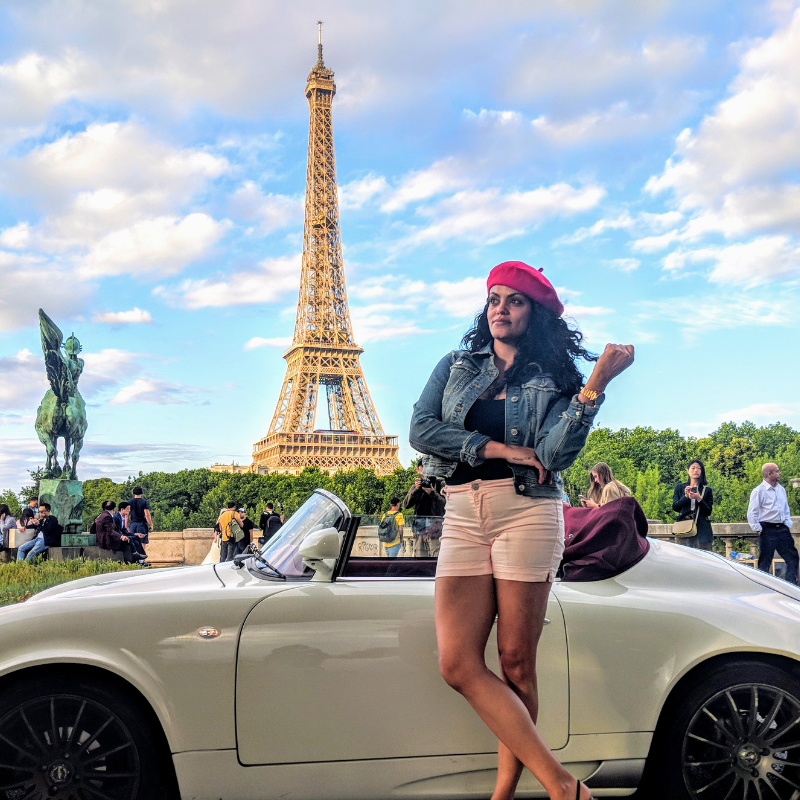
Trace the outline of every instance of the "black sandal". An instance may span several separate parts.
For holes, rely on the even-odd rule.
[[[576,796],[575,800],[580,800],[580,794],[581,786],[584,785],[580,780],[577,781],[576,792]],[[593,796],[590,794],[589,800],[594,800]]]

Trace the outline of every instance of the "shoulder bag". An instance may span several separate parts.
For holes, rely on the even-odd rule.
[[[700,510],[700,504],[705,493],[706,487],[704,486],[700,498],[697,502],[697,507],[694,516],[685,520],[675,522],[672,526],[672,535],[678,538],[687,538],[697,535],[697,522]]]

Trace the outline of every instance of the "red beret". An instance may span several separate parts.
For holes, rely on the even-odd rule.
[[[558,316],[562,315],[564,308],[550,282],[543,275],[541,269],[537,270],[522,262],[516,261],[508,261],[495,266],[491,271],[487,280],[487,292],[491,291],[491,287],[499,285],[506,286],[524,294],[531,299],[550,309]]]

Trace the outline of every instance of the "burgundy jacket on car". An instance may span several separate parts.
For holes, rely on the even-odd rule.
[[[648,529],[647,519],[637,500],[632,497],[622,497],[597,508],[564,508],[565,532],[565,549],[562,561],[563,580],[580,582],[595,581],[616,576],[640,561],[650,549],[646,538]]]

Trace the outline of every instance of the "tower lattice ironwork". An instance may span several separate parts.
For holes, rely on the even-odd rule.
[[[333,71],[324,65],[320,27],[318,58],[307,79],[306,94],[310,108],[310,122],[301,282],[293,340],[285,355],[287,369],[269,432],[253,448],[253,467],[294,474],[311,465],[329,471],[367,467],[386,475],[399,466],[397,437],[385,435],[374,407],[358,357],[364,351],[354,341],[347,299],[340,234],[332,119],[332,101],[336,91]],[[315,431],[314,424],[320,386],[325,387],[330,428]]]

